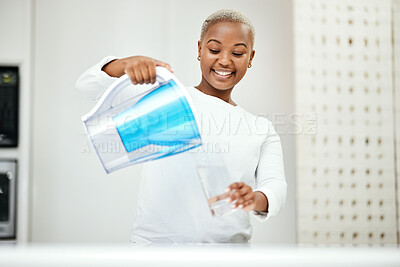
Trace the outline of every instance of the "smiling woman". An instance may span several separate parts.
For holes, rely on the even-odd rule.
[[[203,78],[198,86],[187,88],[194,102],[200,120],[199,125],[203,146],[198,150],[184,153],[160,160],[144,163],[142,170],[142,182],[139,195],[136,220],[132,230],[132,239],[133,243],[166,242],[188,242],[192,243],[203,242],[249,242],[252,232],[248,211],[262,222],[275,215],[283,208],[286,198],[287,186],[284,172],[282,150],[280,140],[270,121],[263,117],[258,117],[244,110],[231,99],[231,92],[244,76],[250,67],[255,54],[253,49],[255,31],[250,21],[236,10],[220,10],[209,16],[204,22],[198,44],[198,57]],[[133,84],[143,84],[154,83],[156,79],[155,66],[162,66],[173,72],[169,64],[149,57],[141,56],[134,56],[126,58],[107,57],[84,73],[78,80],[76,85],[86,95],[90,95],[92,100],[98,100],[109,85],[124,74],[128,74]],[[239,211],[220,217],[212,217],[205,202],[202,189],[197,177],[196,168],[190,153],[203,153],[205,149],[220,146],[228,148],[211,153],[221,153],[229,173],[237,182],[231,184],[227,189],[229,197],[225,200],[232,203],[232,207]],[[220,130],[228,127],[228,131]]]
[[[196,88],[205,93],[222,99],[231,104],[236,105],[231,98],[231,92],[234,87],[245,75],[248,67],[250,67],[255,53],[253,49],[254,36],[250,26],[234,21],[218,21],[208,26],[201,39],[198,43],[198,51],[202,74],[202,78],[201,82]]]

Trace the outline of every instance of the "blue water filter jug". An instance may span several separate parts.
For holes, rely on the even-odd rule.
[[[117,170],[130,165],[162,158],[186,151],[201,145],[201,138],[196,120],[196,115],[191,98],[185,88],[176,78],[173,74],[163,67],[156,67],[157,78],[155,84],[145,85],[133,85],[127,75],[123,75],[107,89],[93,109],[82,118],[88,136],[98,157],[107,173]]]

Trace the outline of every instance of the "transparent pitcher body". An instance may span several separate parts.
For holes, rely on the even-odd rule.
[[[192,101],[186,90],[176,78],[165,68],[157,67],[157,82],[151,85],[143,86],[134,86],[126,74],[109,87],[92,111],[82,118],[88,135],[103,166],[107,173],[111,172],[130,165],[161,158],[183,152],[201,145],[201,139],[195,117]],[[115,99],[125,90],[130,90],[130,96],[115,104]]]

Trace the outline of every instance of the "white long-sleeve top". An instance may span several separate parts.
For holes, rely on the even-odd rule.
[[[209,242],[248,242],[252,234],[252,229],[249,218],[249,213],[239,210],[233,213],[219,217],[212,216],[200,183],[191,154],[194,150],[158,160],[143,163],[141,182],[137,207],[137,216],[132,228],[131,240],[135,243],[166,242],[186,242],[190,243]],[[233,106],[218,98],[205,94],[193,87],[186,87],[191,96],[196,110],[199,128],[203,143],[201,149],[219,150],[223,156],[229,175],[237,181],[244,182],[252,187],[254,191],[259,191],[265,194],[268,200],[268,212],[251,211],[253,215],[261,221],[265,221],[272,216],[276,215],[284,206],[287,190],[280,139],[269,120],[264,117],[255,116],[239,106]],[[86,98],[92,101],[97,101],[103,92],[117,79],[109,76],[101,70],[103,66],[117,57],[109,56],[83,73],[76,83],[76,86]]]

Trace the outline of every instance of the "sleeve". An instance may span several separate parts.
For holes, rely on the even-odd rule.
[[[261,148],[259,161],[256,172],[256,187],[254,191],[259,191],[265,194],[268,200],[268,211],[266,212],[252,211],[252,213],[259,221],[263,222],[267,220],[271,217],[277,215],[284,206],[287,193],[287,185],[285,177],[283,159],[282,149],[279,135],[276,132],[271,122],[268,122],[268,133],[265,140],[262,145]]]
[[[86,99],[92,102],[97,102],[100,98],[104,92],[117,78],[109,76],[106,72],[102,71],[102,67],[108,63],[119,58],[114,56],[109,56],[104,58],[98,63],[87,70],[80,76],[76,82],[75,86]]]

